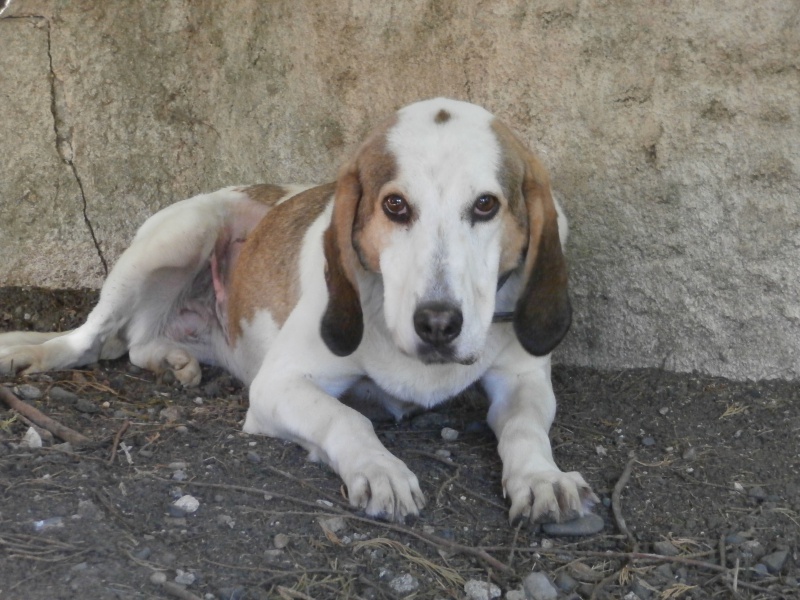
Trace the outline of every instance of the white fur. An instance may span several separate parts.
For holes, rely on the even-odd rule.
[[[529,356],[521,347],[510,324],[491,324],[494,311],[512,311],[521,288],[520,274],[513,275],[497,293],[498,265],[504,242],[498,219],[473,224],[468,217],[473,201],[482,194],[503,195],[498,176],[502,148],[490,127],[493,117],[480,107],[439,98],[405,107],[388,134],[388,145],[397,162],[397,176],[384,191],[403,194],[417,217],[411,226],[395,228],[380,257],[380,274],[361,273],[358,283],[364,317],[364,337],[356,351],[347,357],[335,357],[320,338],[320,320],[328,302],[322,237],[331,220],[331,205],[309,227],[303,239],[299,262],[301,290],[299,301],[281,328],[265,309],[241,324],[242,336],[232,345],[226,334],[224,308],[203,275],[221,231],[244,226],[231,220],[234,213],[258,214],[259,209],[236,187],[178,202],[148,219],[110,274],[98,304],[82,327],[64,334],[0,334],[0,373],[67,368],[129,352],[133,363],[154,370],[171,370],[187,386],[200,382],[199,361],[223,365],[250,386],[250,404],[243,430],[293,440],[307,449],[312,458],[325,461],[344,479],[351,503],[371,515],[400,520],[418,514],[426,501],[414,474],[377,439],[369,419],[336,399],[349,389],[364,390],[398,416],[410,406],[432,407],[480,380],[490,399],[488,422],[496,434],[503,465],[503,488],[511,503],[510,517],[567,519],[583,513],[595,496],[578,473],[562,473],[554,463],[547,433],[555,414],[555,399],[550,381],[550,358]],[[418,356],[419,341],[412,322],[415,306],[430,300],[445,301],[461,308],[465,325],[454,343],[454,362],[426,365]],[[445,127],[434,124],[433,116],[443,107],[452,117]],[[558,209],[562,243],[566,238],[566,220]]]

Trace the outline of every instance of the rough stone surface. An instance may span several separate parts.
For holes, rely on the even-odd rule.
[[[602,517],[593,513],[589,513],[581,517],[560,523],[543,523],[542,528],[546,534],[554,536],[582,536],[593,535],[601,531],[604,526],[604,521]]]
[[[472,579],[465,582],[464,589],[467,600],[492,600],[501,596],[502,592],[498,586],[490,582]]]
[[[556,600],[558,593],[556,589],[545,574],[540,572],[531,572],[523,581],[523,587],[527,600]]]
[[[394,2],[288,0],[85,2],[16,0],[0,21],[0,99],[0,148],[5,174],[0,180],[0,281],[8,285],[97,286],[144,219],[154,211],[187,196],[226,185],[259,181],[321,181],[330,179],[364,134],[398,107],[421,98],[444,95],[481,103],[517,129],[547,164],[572,226],[569,244],[575,323],[557,358],[563,362],[601,367],[665,366],[678,371],[698,370],[736,378],[800,376],[797,352],[800,305],[796,263],[800,248],[800,102],[800,29],[795,1],[676,3],[546,1],[535,3],[494,3],[415,0],[407,7]]]

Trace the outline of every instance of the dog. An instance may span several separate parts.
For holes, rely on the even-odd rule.
[[[489,400],[488,423],[496,435],[511,523],[569,520],[585,514],[598,499],[579,472],[562,472],[554,462],[548,434],[557,407],[550,379],[550,354],[568,331],[571,317],[563,244],[568,224],[552,196],[547,170],[508,127],[480,106],[439,97],[404,107],[370,134],[333,183],[313,187],[264,185],[231,187],[176,203],[149,217],[109,274],[95,308],[80,328],[58,333],[11,332],[0,335],[0,373],[8,375],[69,368],[128,354],[132,364],[159,373],[170,371],[185,386],[200,383],[200,363],[221,365],[249,386],[249,404],[243,431],[290,440],[306,448],[311,459],[325,461],[344,479],[350,504],[372,517],[403,522],[418,516],[426,501],[416,476],[378,440],[370,420],[338,399],[347,392],[381,403],[398,419],[413,408],[431,408],[479,381]]]

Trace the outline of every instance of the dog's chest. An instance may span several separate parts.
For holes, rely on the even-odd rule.
[[[480,359],[471,365],[449,364],[439,364],[427,365],[414,358],[402,354],[393,345],[377,342],[368,337],[359,352],[359,358],[365,374],[381,389],[395,398],[429,408],[459,394],[482,376],[489,368],[497,353],[496,345],[491,338]]]

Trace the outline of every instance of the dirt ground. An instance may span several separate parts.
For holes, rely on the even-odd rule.
[[[739,383],[712,377],[645,370],[602,372],[584,368],[555,367],[553,375],[560,411],[550,436],[561,468],[581,471],[603,501],[595,510],[605,521],[601,533],[585,537],[561,537],[528,528],[509,527],[494,437],[485,424],[485,400],[471,392],[434,411],[402,423],[376,422],[379,438],[416,472],[429,501],[423,516],[410,527],[372,521],[348,509],[338,478],[327,467],[307,461],[303,450],[290,443],[241,434],[247,391],[219,369],[206,369],[201,387],[186,390],[119,360],[85,369],[0,381],[47,415],[93,440],[80,448],[45,436],[42,449],[27,448],[22,441],[29,427],[17,413],[0,407],[0,598],[25,600],[180,598],[235,599],[382,598],[480,598],[482,590],[465,593],[465,582],[494,584],[509,598],[552,598],[552,588],[536,592],[532,572],[546,575],[561,598],[692,599],[711,598],[800,598],[800,443],[800,383],[773,381]],[[96,293],[0,288],[0,329],[62,330],[77,325],[96,300]],[[200,502],[193,512],[174,506],[186,494]],[[443,426],[460,433],[455,441],[442,440]]]

